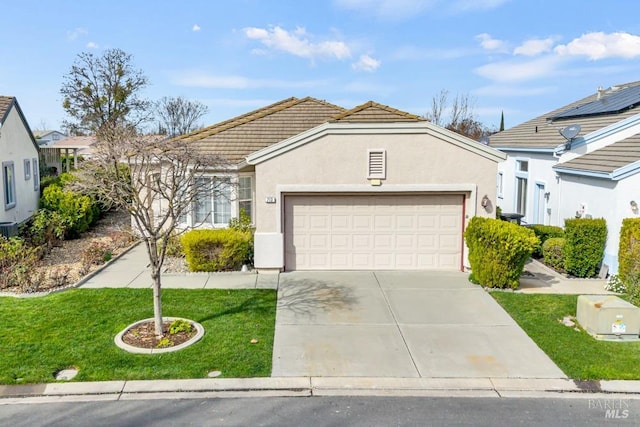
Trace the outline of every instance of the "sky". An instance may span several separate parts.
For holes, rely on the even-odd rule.
[[[350,109],[370,100],[419,115],[429,114],[433,97],[443,90],[471,99],[476,119],[490,127],[498,127],[503,111],[506,129],[611,86],[640,79],[640,0],[242,0],[124,1],[32,0],[0,1],[0,95],[15,96],[33,130],[60,129],[65,116],[59,91],[63,80],[81,51],[100,56],[108,49],[119,48],[132,55],[134,68],[141,70],[151,82],[142,95],[152,100],[180,96],[206,104],[210,110],[201,122],[205,127],[289,97],[312,96]]]

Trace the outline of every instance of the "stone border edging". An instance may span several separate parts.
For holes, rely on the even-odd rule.
[[[163,321],[167,321],[184,320],[194,325],[196,329],[196,335],[187,341],[179,345],[165,348],[151,348],[151,349],[135,347],[125,343],[122,338],[128,330],[142,323],[153,321],[153,318],[149,318],[137,321],[129,325],[122,331],[115,336],[114,341],[118,347],[130,353],[141,354],[158,354],[178,351],[188,347],[198,342],[204,335],[205,331],[203,327],[200,323],[189,319],[174,317],[163,317]]]

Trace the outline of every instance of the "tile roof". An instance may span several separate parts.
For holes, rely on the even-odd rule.
[[[231,162],[241,162],[249,154],[324,123],[339,114],[345,112],[344,108],[310,97],[300,99],[292,97],[228,120],[175,138],[192,145],[197,149],[209,153],[219,155]]]
[[[13,97],[5,96],[0,96],[0,121],[1,123],[4,119],[6,114],[9,108],[12,104],[14,100],[14,98]]]
[[[96,136],[72,136],[61,140],[57,141],[50,145],[50,147],[57,148],[86,148],[92,146],[96,141]]]
[[[394,108],[371,101],[370,101],[363,104],[336,116],[332,121],[349,122],[395,122],[418,121],[426,121],[426,119]]]
[[[568,125],[581,125],[581,130],[578,137],[582,136],[632,116],[640,113],[640,105],[614,114],[605,114],[580,117],[573,117],[551,120],[549,118],[565,111],[598,99],[599,94],[597,92],[589,96],[499,133],[490,136],[490,146],[495,148],[508,147],[521,147],[525,149],[537,148],[552,149],[567,141],[560,135],[559,130]],[[611,87],[600,94],[602,99],[622,88],[633,87],[640,85],[640,81],[636,81]]]
[[[607,173],[611,173],[623,167],[640,160],[640,134],[639,134],[609,145],[564,163],[557,164],[554,168],[565,169],[569,169],[577,171],[581,171]]]

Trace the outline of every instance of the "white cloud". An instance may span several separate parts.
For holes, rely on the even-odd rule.
[[[534,56],[551,51],[555,40],[551,37],[544,39],[531,39],[526,41],[521,45],[516,48],[513,53],[515,55]]]
[[[480,96],[511,97],[538,96],[540,95],[554,92],[556,88],[551,86],[533,87],[516,86],[507,84],[498,84],[494,85],[489,85],[471,91],[472,94]]]
[[[67,38],[69,41],[73,41],[81,37],[88,35],[88,31],[87,29],[82,27],[78,27],[73,30],[67,31]]]
[[[492,36],[486,33],[475,35],[475,39],[479,41],[482,48],[489,51],[504,52],[506,51],[506,42],[498,39],[493,38]]]
[[[352,64],[352,69],[357,70],[372,72],[376,70],[381,64],[381,60],[377,60],[368,55],[361,55],[358,61]]]
[[[487,64],[477,68],[473,71],[478,75],[497,82],[513,82],[531,80],[551,75],[555,73],[560,62],[559,57],[549,56],[546,56],[535,59],[526,61],[516,60],[503,61]]]
[[[565,45],[559,45],[554,50],[558,55],[565,56],[585,56],[592,60],[597,60],[606,58],[617,57],[628,59],[634,58],[640,56],[640,36],[622,32],[610,33],[595,32],[585,34],[577,38]]]
[[[192,28],[193,33],[194,32],[197,32],[201,30],[201,28],[198,24],[194,24]]]
[[[295,31],[291,32],[277,26],[268,29],[252,27],[243,29],[247,38],[257,40],[267,47],[274,50],[281,51],[297,56],[311,59],[312,60],[319,58],[328,58],[345,59],[351,56],[350,48],[344,42],[336,40],[329,40],[314,42],[310,40],[310,36],[303,27],[297,27]]]
[[[179,71],[174,74],[171,81],[175,85],[187,87],[211,88],[232,89],[278,88],[314,88],[328,85],[330,83],[325,80],[309,80],[297,81],[270,79],[254,79],[247,77],[236,75],[219,75],[197,70],[188,70],[186,71]]]
[[[87,43],[86,47],[90,49],[95,49],[99,48],[99,45],[96,43],[92,41],[91,41]]]

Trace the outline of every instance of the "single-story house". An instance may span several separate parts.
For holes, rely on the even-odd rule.
[[[7,236],[16,234],[18,225],[31,217],[37,209],[40,195],[39,162],[39,155],[38,146],[21,109],[15,97],[5,96],[0,96],[0,154],[2,169],[2,204],[0,208],[0,234]]]
[[[193,212],[184,219],[186,228],[199,226],[224,227],[242,208],[250,215],[255,226],[255,267],[260,270],[355,270],[434,269],[463,270],[467,263],[463,233],[468,220],[475,215],[490,217],[495,215],[497,163],[507,158],[503,153],[437,126],[420,117],[373,102],[368,102],[350,110],[312,98],[290,98],[249,113],[180,137],[196,149],[222,155],[234,165],[226,178],[219,173],[211,179],[230,179],[238,183],[235,197],[213,194],[196,201]]]
[[[640,81],[599,89],[591,95],[490,137],[490,145],[508,155],[507,161],[499,165],[497,181],[498,204],[504,212],[521,214],[525,223],[563,226],[566,218],[584,217],[603,218],[607,221],[608,235],[603,261],[612,273],[617,272],[619,235],[623,218],[638,216],[640,176]]]

